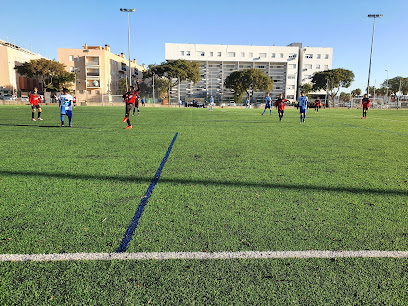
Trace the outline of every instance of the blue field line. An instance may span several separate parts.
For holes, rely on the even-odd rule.
[[[131,223],[127,229],[119,247],[117,248],[116,253],[121,253],[126,251],[136,229],[139,221],[146,205],[160,177],[161,173],[173,147],[179,133],[176,133],[163,159],[146,192],[142,199],[134,216]]]

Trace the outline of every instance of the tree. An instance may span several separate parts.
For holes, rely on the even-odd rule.
[[[263,71],[259,69],[246,69],[239,71],[234,71],[225,79],[224,84],[226,88],[231,89],[234,93],[234,101],[239,102],[242,98],[245,93],[250,97],[250,90],[259,91],[271,91],[273,88],[273,82]]]
[[[172,88],[180,82],[188,80],[196,84],[200,79],[200,66],[198,62],[184,60],[180,60],[170,61],[164,62],[159,65],[149,65],[148,70],[143,73],[143,78],[151,78],[155,75],[162,79],[164,78],[167,79],[168,88]],[[157,79],[154,80],[157,81]]]
[[[119,90],[119,94],[123,94],[123,93],[127,92],[128,88],[128,82],[126,77],[124,77],[120,79],[118,83]]]
[[[350,93],[341,92],[339,97],[340,101],[344,102],[348,102],[350,101],[351,97]]]
[[[395,95],[401,90],[404,95],[408,94],[408,78],[400,77],[402,76],[398,76],[394,78],[388,80],[388,84],[389,94]],[[381,85],[381,86],[386,88],[387,84],[387,81],[384,81]]]
[[[328,89],[330,96],[334,99],[337,95],[341,87],[346,88],[350,87],[351,84],[354,80],[354,73],[349,70],[341,68],[336,68],[338,69],[327,70],[319,72],[314,73],[312,78],[313,90],[317,91],[320,90],[324,90]]]
[[[159,78],[155,77],[154,84],[155,82],[155,96],[158,92],[158,96],[162,98],[165,98],[167,94],[168,88],[168,80],[165,78]],[[142,84],[140,94],[142,96],[153,96],[153,82],[152,77],[148,78],[144,78]]]
[[[300,90],[305,92],[307,94],[313,90],[312,84],[308,83],[306,83],[300,86]]]
[[[353,97],[360,96],[361,94],[361,89],[357,88],[358,89],[355,89],[351,91],[351,96]]]
[[[25,62],[21,65],[15,67],[16,71],[22,76],[25,76],[29,78],[41,80],[43,82],[45,89],[52,90],[60,90],[63,85],[69,87],[68,83],[74,82],[75,78],[75,74],[66,71],[65,68],[66,66],[58,62],[42,58],[40,59],[30,60],[29,62]]]

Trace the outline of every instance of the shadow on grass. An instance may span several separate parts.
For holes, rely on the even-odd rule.
[[[239,187],[279,188],[278,189],[319,191],[338,192],[346,192],[356,194],[396,195],[408,196],[408,191],[404,190],[388,189],[380,189],[357,187],[335,187],[311,185],[302,185],[279,183],[267,183],[243,182],[227,180],[223,181],[191,179],[165,178],[161,177],[159,183],[177,184],[184,185],[226,186]],[[154,177],[127,176],[93,175],[82,174],[62,173],[37,172],[35,171],[22,171],[0,170],[0,175],[5,176],[24,176],[43,177],[65,179],[93,180],[108,181],[130,182],[150,184],[153,178]]]

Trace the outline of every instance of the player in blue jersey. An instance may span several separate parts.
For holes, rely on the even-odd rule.
[[[250,99],[248,96],[246,99],[245,105],[245,109],[250,109]]]
[[[213,96],[210,96],[209,103],[209,111],[213,111],[214,100]]]
[[[306,96],[304,91],[301,92],[301,98],[300,96],[298,102],[300,114],[300,123],[305,122],[306,115],[308,102],[308,97]]]
[[[61,121],[61,127],[64,127],[64,121],[65,115],[67,115],[69,120],[69,127],[72,127],[72,106],[75,101],[73,96],[69,94],[69,90],[66,88],[63,89],[63,94],[58,97],[58,101],[60,109]]]
[[[267,107],[268,109],[269,107],[270,115],[272,115],[271,98],[269,93],[268,92],[267,95],[265,98],[265,107],[264,112],[260,115],[264,115],[266,111]]]

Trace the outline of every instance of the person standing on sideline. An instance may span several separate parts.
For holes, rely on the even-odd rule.
[[[41,114],[42,110],[39,104],[40,103],[42,103],[41,98],[37,91],[39,90],[35,87],[34,86],[33,92],[30,94],[29,99],[30,104],[32,108],[32,121],[36,121],[36,119],[34,118],[36,110],[37,108],[38,110],[38,120],[42,121]]]
[[[250,100],[248,96],[246,99],[245,105],[245,109],[250,109]]]
[[[364,96],[362,100],[363,116],[361,119],[366,119],[367,115],[367,111],[370,106],[370,104],[371,100],[369,99],[367,94],[364,94]]]
[[[275,105],[278,111],[279,120],[281,121],[284,115],[285,103],[288,100],[283,98],[283,94],[281,93],[278,99],[276,100]]]
[[[213,111],[214,100],[213,96],[210,96],[209,103],[209,111]]]
[[[266,111],[266,110],[268,107],[270,111],[270,115],[272,115],[271,100],[270,94],[268,92],[265,98],[265,107],[264,112],[260,115],[264,115]]]
[[[145,98],[142,98],[141,101],[143,108],[145,105]]]
[[[126,122],[127,122],[128,126],[124,129],[131,129],[132,127],[129,117],[132,110],[134,109],[137,95],[140,89],[138,82],[137,83],[137,90],[134,89],[134,85],[129,87],[129,91],[124,94],[122,96],[126,104],[125,114],[125,118],[121,121]]]
[[[318,112],[321,105],[320,97],[318,97],[315,101],[315,111]]]
[[[69,120],[69,127],[72,127],[72,104],[76,102],[75,101],[73,96],[69,94],[69,90],[66,88],[63,89],[63,94],[58,97],[59,107],[60,107],[61,123],[61,127],[64,127],[64,121],[65,115],[67,115]]]
[[[300,114],[300,123],[305,122],[306,115],[307,111],[307,107],[309,100],[308,102],[308,97],[306,96],[304,91],[301,92],[301,98],[300,96],[298,102]]]

